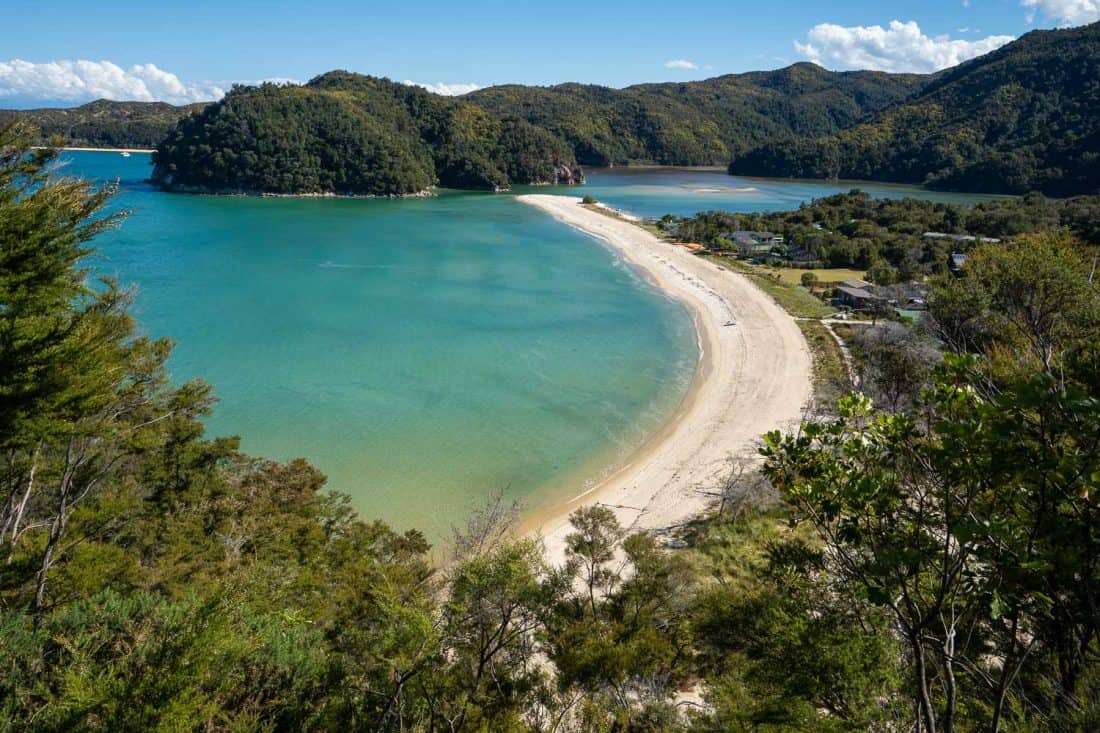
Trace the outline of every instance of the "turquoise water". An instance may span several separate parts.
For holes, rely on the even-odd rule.
[[[66,172],[122,182],[117,204],[134,212],[121,229],[99,238],[97,269],[137,288],[136,313],[145,332],[178,341],[170,366],[177,381],[200,376],[213,384],[221,402],[207,426],[213,434],[241,434],[246,452],[281,459],[304,456],[327,472],[332,487],[350,494],[361,513],[443,538],[450,527],[497,489],[537,507],[576,493],[637,447],[676,409],[689,384],[698,352],[687,312],[642,281],[606,248],[505,195],[448,193],[426,200],[302,200],[189,196],[158,193],[142,181],[149,173],[148,155],[66,153]],[[615,171],[591,171],[585,188],[539,188],[541,193],[592,194],[601,200],[645,216],[727,207],[744,211],[783,208],[851,186],[797,182],[747,181],[705,171]],[[972,200],[901,187],[869,186],[876,195],[917,194],[949,200]]]
[[[303,200],[189,196],[158,193],[141,182],[148,173],[147,156],[75,152],[66,171],[122,182],[118,204],[134,211],[122,228],[99,239],[98,270],[137,286],[137,315],[145,332],[178,340],[171,363],[174,379],[201,377],[212,383],[221,402],[208,428],[214,434],[241,434],[245,451],[278,459],[305,456],[328,474],[332,487],[350,494],[361,513],[440,536],[497,488],[536,506],[575,492],[637,446],[676,408],[689,383],[696,357],[695,338],[686,312],[647,285],[603,246],[506,196],[450,193],[424,200]]]
[[[794,209],[804,202],[858,188],[877,198],[914,197],[932,201],[969,203],[1004,198],[999,196],[934,192],[910,186],[850,181],[810,181],[748,178],[727,176],[723,170],[705,169],[586,169],[587,182],[582,193],[592,195],[602,202],[644,217],[660,217],[666,214],[689,215],[705,210],[724,210],[742,212],[762,212]],[[547,188],[540,192],[578,195],[579,189]]]

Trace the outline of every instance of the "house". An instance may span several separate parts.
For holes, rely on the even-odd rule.
[[[844,280],[836,289],[837,293],[836,301],[839,305],[849,307],[855,310],[870,310],[878,306],[886,300],[873,292],[871,283],[857,279]]]
[[[742,255],[767,254],[771,252],[773,248],[784,243],[784,238],[769,232],[744,231],[740,230],[722,234],[721,237],[732,243]]]
[[[900,302],[904,304],[904,309],[908,311],[923,311],[928,310],[927,297],[927,293],[922,287],[910,285],[905,288]]]
[[[953,253],[950,255],[949,268],[953,274],[960,274],[964,268],[967,260],[967,254],[963,253]]]
[[[924,232],[923,237],[927,239],[946,239],[957,242],[999,243],[1001,240],[997,238],[981,237],[971,235],[951,234],[939,232]]]

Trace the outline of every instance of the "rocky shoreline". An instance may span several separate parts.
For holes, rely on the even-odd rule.
[[[347,198],[370,199],[399,199],[428,198],[437,195],[435,186],[412,193],[398,194],[361,194],[325,191],[290,193],[284,193],[245,189],[221,188],[167,183],[151,178],[145,181],[166,192],[199,195],[232,196],[270,198]],[[583,185],[587,182],[581,167],[562,164],[555,169],[554,179],[531,181],[520,185],[540,186],[569,185]],[[499,193],[511,191],[511,187],[497,187],[493,189],[457,189]]]
[[[429,198],[437,195],[434,188],[403,194],[364,194],[333,192],[313,192],[283,193],[257,190],[218,188],[188,185],[164,185],[152,179],[147,179],[147,182],[166,192],[199,195],[270,198],[301,198],[305,199],[326,198],[371,199],[398,199]]]

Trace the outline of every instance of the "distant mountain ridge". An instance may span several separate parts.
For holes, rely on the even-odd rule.
[[[695,82],[641,84],[620,89],[571,83],[545,87],[511,85],[491,87],[473,92],[464,98],[499,113],[519,117],[549,130],[569,142],[581,164],[599,166],[641,164],[684,165],[726,165],[734,155],[775,139],[826,135],[851,125],[867,115],[909,97],[932,80],[932,76],[868,71],[833,72],[806,62],[773,71],[726,75]]]
[[[74,108],[48,108],[25,110],[0,110],[0,128],[18,119],[29,123],[40,131],[39,142],[45,144],[54,136],[60,137],[67,146],[86,147],[154,148],[181,118],[205,108],[207,102],[178,106],[160,102],[121,102],[100,99]]]
[[[177,108],[162,104],[100,101],[71,110],[0,111],[0,123],[19,117],[79,145],[142,147],[159,143],[157,179],[168,188],[216,188],[281,192],[326,191],[342,185],[356,192],[410,193],[414,187],[436,183],[463,188],[499,188],[513,183],[579,180],[575,165],[728,165],[732,174],[780,177],[865,179],[917,184],[948,190],[1013,193],[1035,190],[1057,196],[1100,192],[1100,22],[1080,28],[1033,32],[993,52],[932,75],[896,74],[869,71],[831,72],[808,62],[777,70],[726,75],[695,82],[642,84],[619,89],[570,83],[547,87],[508,85],[485,88],[458,98],[442,97],[418,88],[347,72],[328,72],[303,86],[238,88],[214,105]],[[279,146],[291,130],[301,140],[297,150]]]
[[[913,97],[875,113],[869,119],[834,134],[819,137],[773,141],[734,158],[729,169],[733,174],[809,178],[857,178],[921,184],[932,188],[1017,194],[1033,190],[1060,196],[1100,192],[1100,22],[1068,30],[1034,31],[995,51],[938,74]]]

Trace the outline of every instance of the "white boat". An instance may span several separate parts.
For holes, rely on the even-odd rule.
[[[124,151],[120,153],[122,157],[131,157],[131,153],[127,151]]]

